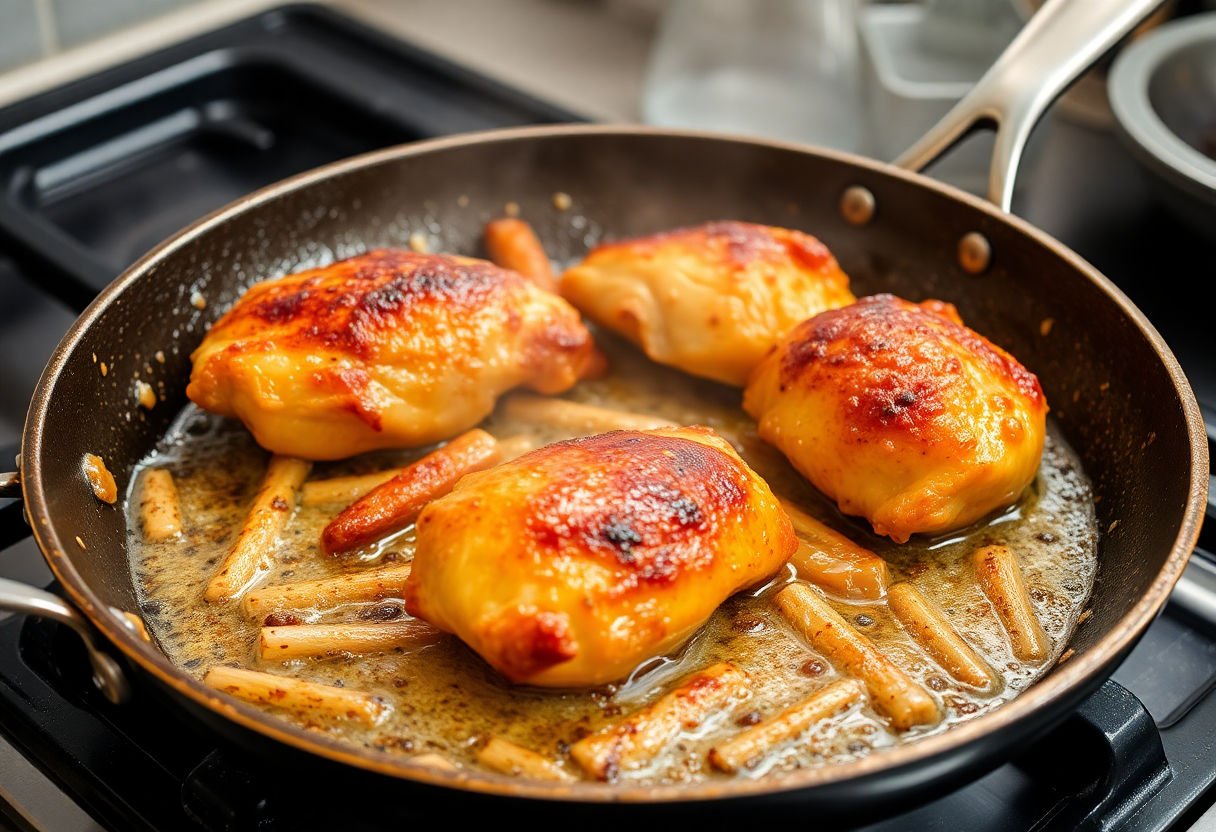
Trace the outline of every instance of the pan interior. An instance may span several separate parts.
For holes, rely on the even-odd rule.
[[[136,484],[127,502],[133,568],[146,624],[162,649],[190,676],[202,680],[214,666],[244,667],[377,695],[391,708],[376,724],[337,723],[324,728],[356,750],[379,749],[400,755],[437,754],[463,767],[484,772],[477,753],[486,738],[499,736],[574,770],[566,751],[575,741],[653,703],[697,671],[728,661],[747,673],[752,695],[735,709],[723,708],[637,767],[620,772],[609,786],[696,782],[717,776],[706,762],[709,751],[743,732],[736,720],[770,717],[845,678],[826,656],[809,648],[778,611],[773,597],[797,578],[791,567],[729,599],[681,650],[638,666],[626,679],[590,690],[553,691],[510,685],[455,638],[407,643],[387,652],[284,660],[257,656],[264,622],[338,625],[400,619],[402,606],[389,600],[323,605],[293,610],[294,619],[249,617],[241,604],[209,604],[201,594],[236,538],[267,461],[240,423],[218,419],[190,406],[143,467],[173,472],[186,524],[182,537],[151,543],[140,534],[140,487]],[[1001,680],[984,691],[956,680],[926,657],[883,602],[833,601],[833,607],[939,703],[942,720],[897,732],[870,704],[826,721],[806,742],[779,743],[739,776],[754,779],[853,760],[946,731],[1016,698],[1061,656],[1089,597],[1094,577],[1096,541],[1092,502],[1081,464],[1053,424],[1037,481],[1017,504],[965,530],[897,545],[866,531],[865,524],[843,516],[774,450],[756,438],[752,421],[740,410],[738,390],[655,366],[629,344],[600,336],[612,369],[606,377],[581,382],[568,396],[592,406],[656,415],[678,424],[708,424],[734,444],[774,491],[884,557],[895,581],[911,581],[938,604]],[[342,505],[305,505],[298,507],[261,586],[298,585],[301,581],[396,569],[412,559],[416,545],[412,527],[362,552],[354,564],[318,554],[316,541]],[[1018,554],[1034,606],[1053,647],[1044,661],[1019,661],[977,583],[970,555],[980,545],[1003,544]],[[418,459],[425,450],[375,454],[313,467],[314,481],[398,467]],[[481,425],[494,437],[530,440],[537,447],[578,434],[498,413]],[[267,708],[269,715],[299,724],[316,724],[315,716]]]
[[[512,202],[532,221],[554,258],[572,259],[606,234],[619,237],[726,217],[805,229],[828,243],[860,293],[889,291],[914,300],[932,296],[955,303],[966,321],[1017,356],[1040,377],[1062,434],[1077,452],[1098,498],[1099,566],[1090,619],[1072,639],[1074,675],[1060,683],[1078,687],[1113,657],[1094,649],[1108,633],[1145,625],[1182,565],[1174,544],[1194,530],[1192,423],[1187,401],[1156,345],[1118,300],[1083,274],[1074,258],[989,211],[878,168],[767,144],[611,131],[515,136],[492,142],[447,142],[426,153],[389,152],[254,200],[223,222],[209,221],[134,267],[69,336],[40,387],[27,431],[27,485],[38,536],[66,587],[126,650],[167,679],[175,677],[164,658],[128,635],[109,610],[137,610],[121,511],[97,503],[79,477],[80,454],[99,453],[124,485],[183,406],[189,353],[207,326],[254,280],[332,261],[377,245],[404,245],[412,234],[424,233],[432,250],[477,251],[481,226]],[[987,235],[993,249],[993,265],[980,277],[967,276],[954,261],[959,237],[973,230]],[[876,195],[877,215],[866,227],[850,226],[837,212],[840,193],[860,183]],[[137,407],[135,381],[153,383],[160,402],[150,411]],[[326,742],[303,734],[292,741],[325,752]],[[553,193],[570,194],[571,210],[555,210]],[[814,782],[859,772],[846,765]],[[996,725],[1001,711],[970,726]],[[1041,684],[1070,670],[1063,664]],[[181,685],[202,702],[200,689]],[[947,748],[948,738],[925,752]]]

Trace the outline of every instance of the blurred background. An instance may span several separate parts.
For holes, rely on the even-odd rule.
[[[377,0],[336,0],[328,4],[589,118],[721,130],[824,145],[891,160],[967,90],[1035,10],[1042,0],[931,0],[897,3],[854,0]],[[276,4],[259,0],[0,0],[0,104]],[[1104,64],[1073,90],[1062,109],[1077,120],[1099,128],[1110,127]],[[936,174],[972,191],[981,188],[989,145],[981,138],[943,164]],[[1216,0],[1169,0],[1143,30],[1174,17],[1216,8]]]

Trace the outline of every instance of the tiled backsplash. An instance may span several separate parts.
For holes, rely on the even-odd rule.
[[[131,24],[151,18],[177,7],[189,4],[195,0],[34,0],[34,2],[47,2],[51,8],[60,45],[66,47],[72,46]]]
[[[116,30],[154,17],[176,8],[206,0],[0,0],[0,71],[31,61],[62,48],[71,47]]]
[[[37,8],[35,0],[0,0],[0,70],[35,59],[43,53]]]

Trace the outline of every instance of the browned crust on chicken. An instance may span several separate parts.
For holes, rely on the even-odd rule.
[[[745,392],[744,408],[757,419],[759,435],[782,450],[793,465],[848,513],[867,517],[877,532],[902,543],[915,533],[935,534],[960,528],[1016,501],[1036,475],[1045,437],[1047,404],[1037,378],[1007,352],[963,325],[953,306],[936,300],[918,304],[881,294],[840,309],[824,312],[800,324],[755,368]]]
[[[413,447],[445,439],[476,424],[491,411],[496,395],[520,384],[544,393],[563,392],[583,376],[600,370],[604,362],[576,311],[555,295],[541,291],[519,274],[473,258],[380,248],[352,258],[254,285],[212,328],[192,357],[195,365],[187,395],[206,410],[243,419],[261,445],[277,452],[313,459],[333,459],[381,447]]]
[[[835,259],[827,247],[815,237],[800,231],[733,220],[720,220],[693,227],[680,228],[645,236],[605,243],[596,247],[595,252],[624,248],[643,256],[665,246],[676,245],[702,251],[706,257],[728,267],[743,268],[763,261],[780,262],[788,259],[807,269],[827,273],[838,269]]]
[[[965,359],[981,360],[993,375],[1006,382],[1037,410],[1047,406],[1037,377],[1004,350],[962,324],[954,305],[930,300],[919,305],[888,295],[875,295],[841,309],[827,311],[801,324],[791,335],[781,361],[780,386],[831,384],[844,405],[841,417],[857,435],[895,431],[927,443],[958,439],[942,433],[943,424],[936,419],[946,408],[959,406],[955,392]]]
[[[608,561],[619,575],[615,592],[624,593],[649,583],[668,584],[682,574],[705,568],[714,558],[716,540],[724,524],[729,523],[749,496],[747,479],[736,462],[715,449],[693,441],[630,431],[621,431],[558,443],[532,452],[517,461],[546,479],[547,486],[533,497],[525,528],[536,549],[549,557],[588,556]],[[627,457],[628,463],[605,469],[600,462],[609,455]]]
[[[325,267],[302,272],[277,280],[255,284],[240,302],[211,329],[218,334],[230,329],[256,331],[266,324],[276,325],[276,337],[285,347],[337,349],[362,358],[375,359],[387,330],[394,330],[433,307],[441,307],[446,315],[477,310],[507,296],[525,281],[520,275],[474,259],[381,248]],[[558,346],[573,346],[581,341],[576,337],[570,344],[563,338],[557,339]],[[504,323],[508,328],[515,324],[508,310]]]
[[[640,662],[670,650],[688,638],[727,596],[773,574],[798,546],[790,521],[763,480],[748,468],[727,442],[707,428],[682,427],[643,431],[621,431],[553,444],[462,479],[450,494],[430,504],[416,520],[417,549],[404,594],[408,612],[458,636],[513,681],[557,687],[601,684],[625,677]]]

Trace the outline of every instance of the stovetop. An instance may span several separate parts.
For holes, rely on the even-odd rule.
[[[15,618],[0,624],[0,708],[11,743],[51,772],[55,780],[108,828],[123,830],[280,830],[334,827],[357,832],[488,808],[502,819],[625,820],[598,806],[594,816],[570,806],[484,805],[483,797],[415,792],[383,784],[370,794],[366,782],[345,779],[331,767],[267,769],[263,761],[203,733],[150,691],[142,691],[139,707],[109,705],[91,686],[78,642],[56,624]],[[1010,764],[923,807],[862,827],[865,832],[912,830],[1003,832],[1054,829],[1186,829],[1210,806],[1216,769],[1211,747],[1216,738],[1216,697],[1206,697],[1216,678],[1216,633],[1200,631],[1170,612],[1158,622],[1117,674],[1058,729]],[[653,816],[725,820],[735,810],[699,807],[692,810],[653,810]],[[743,810],[752,821],[787,810],[753,806]],[[301,795],[334,794],[333,800],[303,800]]]
[[[15,444],[36,377],[78,307],[144,250],[187,222],[261,185],[341,156],[420,137],[513,124],[576,120],[578,116],[544,104],[323,9],[285,6],[0,111],[0,304],[0,448]],[[393,788],[360,800],[360,785],[326,764],[276,771],[187,721],[148,691],[134,708],[105,703],[85,678],[78,645],[54,624],[14,616],[0,623],[0,735],[56,785],[58,799],[74,801],[107,829],[368,829],[478,809],[472,796]],[[1063,725],[1016,760],[926,806],[882,820],[866,830],[1189,829],[1206,813],[1216,823],[1216,560],[1201,552],[1170,606],[1113,678]],[[1133,163],[1111,135],[1052,117],[1041,130],[1044,151],[1024,174],[1014,210],[1067,243],[1111,277],[1145,310],[1175,350],[1201,398],[1210,436],[1216,436],[1216,368],[1207,327],[1210,311],[1181,301],[1178,290],[1209,272],[1213,247],[1178,227],[1151,201]],[[0,574],[46,583],[29,540],[8,548],[0,559]],[[0,767],[0,827],[29,828],[27,806],[3,804],[9,770]],[[23,271],[20,251],[29,245],[55,254],[55,273]],[[492,811],[542,819],[544,808],[498,804]],[[1216,525],[1211,510],[1201,547],[1216,549]],[[568,823],[575,811],[567,805],[554,816]],[[295,105],[301,96],[313,104],[303,116]],[[724,819],[718,806],[695,816]]]

